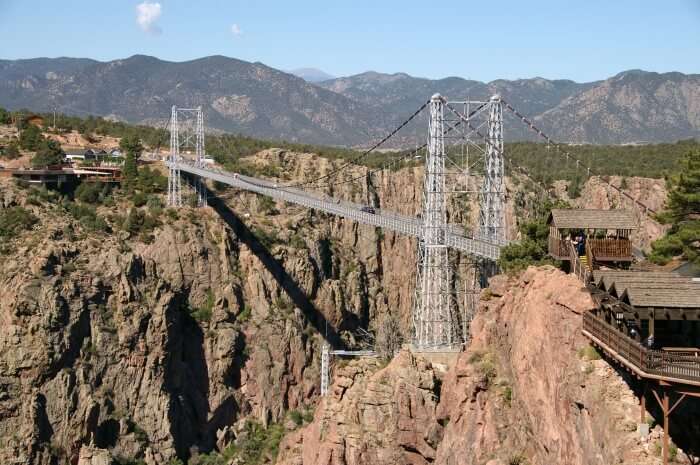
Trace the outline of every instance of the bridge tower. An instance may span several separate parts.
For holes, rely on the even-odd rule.
[[[419,256],[417,274],[417,287],[413,319],[414,332],[413,337],[413,347],[418,350],[438,350],[442,348],[450,348],[462,341],[457,338],[455,322],[453,320],[453,299],[451,289],[451,269],[448,257],[448,249],[445,242],[447,223],[447,207],[445,174],[444,109],[445,99],[436,93],[431,99],[429,106],[430,110],[428,144],[428,150],[425,162],[425,173],[423,203],[423,225],[422,236],[419,240]]]
[[[196,108],[180,108],[173,106],[171,110],[170,131],[170,141],[168,191],[168,206],[179,206],[183,204],[182,197],[181,176],[179,165],[183,158],[182,150],[189,155],[194,155],[194,162],[197,167],[203,166],[203,159],[205,155],[204,134],[204,120],[201,106]],[[193,186],[198,206],[206,205],[206,195],[202,178],[197,177],[193,182]]]
[[[503,142],[503,107],[500,95],[493,95],[489,102],[488,131],[484,164],[485,173],[480,196],[480,232],[483,237],[492,242],[503,243],[505,239],[505,231],[503,206],[505,201]]]

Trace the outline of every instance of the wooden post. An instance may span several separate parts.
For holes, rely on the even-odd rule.
[[[663,399],[662,403],[663,417],[663,427],[664,429],[662,454],[663,458],[663,465],[668,465],[669,445],[669,395],[668,388],[662,386],[663,392]]]
[[[646,401],[647,385],[647,381],[645,378],[642,382],[642,388],[640,396],[640,423],[646,423]]]

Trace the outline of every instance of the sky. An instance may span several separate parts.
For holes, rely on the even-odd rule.
[[[403,72],[419,77],[438,78],[457,76],[485,81],[536,77],[572,79],[579,82],[599,80],[629,69],[668,72],[700,73],[700,0],[529,0],[433,0],[411,1],[377,0],[231,0],[227,1],[193,0],[0,0],[0,59],[70,56],[91,58],[106,61],[142,53],[173,61],[183,61],[210,55],[223,55],[287,70],[311,66],[340,77],[370,70],[388,73]]]

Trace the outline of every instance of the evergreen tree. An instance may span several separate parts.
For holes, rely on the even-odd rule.
[[[138,180],[138,168],[137,161],[143,151],[143,147],[140,140],[137,136],[126,136],[121,139],[120,143],[120,147],[126,154],[122,175],[123,177],[123,185],[126,190],[129,191],[133,190]]]
[[[2,152],[2,156],[7,159],[15,159],[20,157],[20,153],[17,142],[12,141],[14,142],[12,142],[6,146]]]
[[[55,141],[51,140],[45,140],[40,146],[35,155],[31,161],[32,167],[39,168],[62,164],[65,155],[59,144]]]
[[[40,147],[44,139],[40,129],[35,126],[30,124],[26,129],[22,130],[20,134],[19,141],[20,147],[26,150],[37,151]]]
[[[10,124],[12,119],[11,118],[11,114],[4,108],[0,107],[0,124]]]
[[[700,264],[700,150],[696,150],[687,153],[681,163],[682,167],[679,174],[668,179],[670,188],[666,210],[657,216],[662,223],[672,225],[665,236],[652,244],[652,252],[649,257],[651,261],[662,264],[668,262],[671,258],[679,256],[696,264]]]

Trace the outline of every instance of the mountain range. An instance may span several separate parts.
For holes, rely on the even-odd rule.
[[[136,54],[129,58],[106,62],[73,58],[41,58],[21,60],[0,60],[0,106],[12,109],[28,108],[34,111],[48,111],[55,107],[61,112],[83,116],[91,114],[132,122],[156,125],[166,125],[172,105],[187,107],[202,105],[208,129],[244,134],[256,137],[311,143],[353,146],[367,145],[395,127],[436,92],[454,99],[485,99],[497,93],[557,140],[575,143],[617,143],[671,141],[700,136],[700,74],[658,73],[635,70],[625,71],[604,80],[586,83],[539,78],[483,82],[453,77],[435,80],[414,77],[403,73],[387,74],[372,72],[314,82],[321,75],[314,70],[294,71],[308,80],[264,65],[221,56],[212,56],[185,62],[171,62]],[[425,137],[424,119],[405,129],[398,140],[408,146]],[[507,113],[505,124],[506,140],[529,138],[522,125]]]

